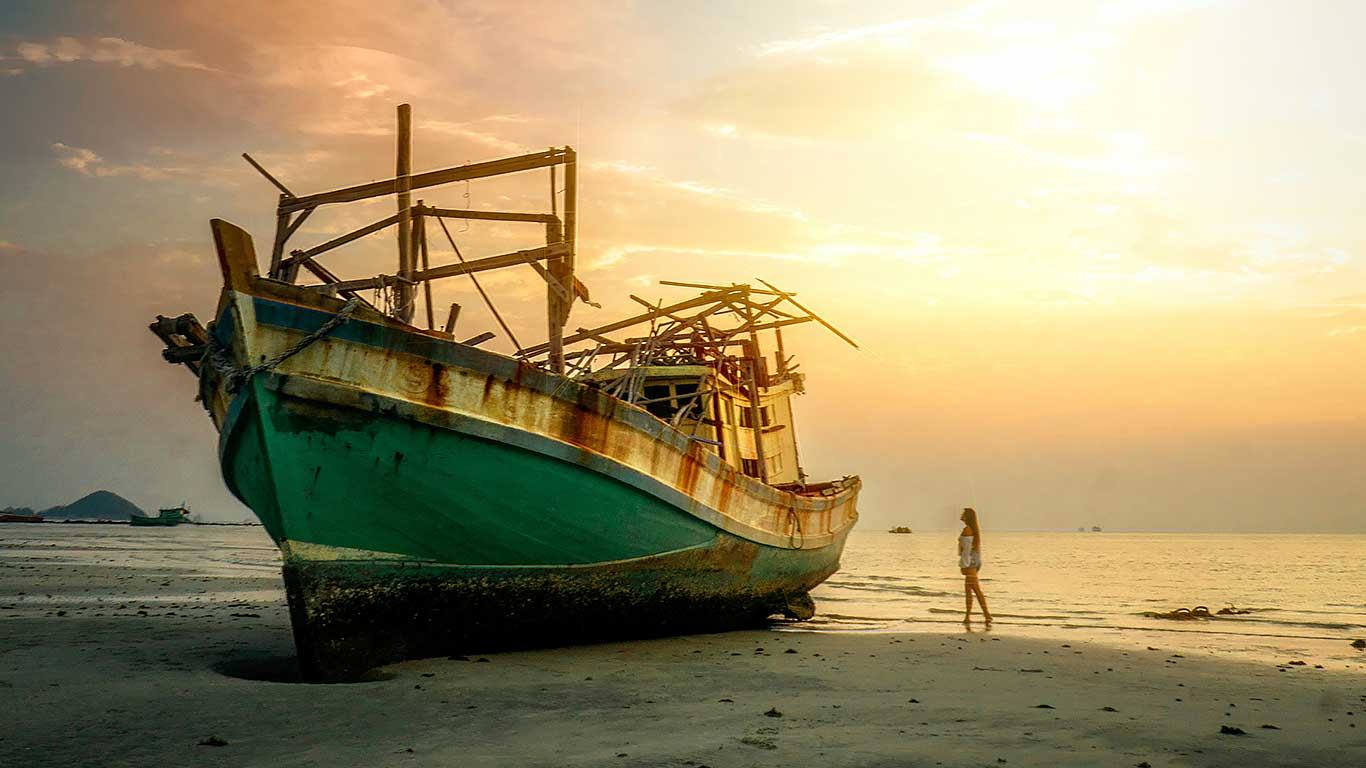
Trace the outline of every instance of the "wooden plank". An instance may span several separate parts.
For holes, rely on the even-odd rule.
[[[471,210],[428,207],[424,207],[420,212],[425,215],[447,218],[496,221],[541,223],[546,224],[559,223],[559,219],[556,215],[533,213]]]
[[[296,197],[291,191],[248,154],[244,152],[242,156],[246,161],[282,193],[281,194],[292,199]],[[282,206],[285,201],[281,201]]]
[[[572,296],[569,291],[559,284],[555,277],[544,267],[536,261],[528,262],[528,263],[557,295],[562,300],[566,302],[572,301]]]
[[[445,184],[536,169],[566,163],[566,150],[553,149],[536,153],[426,172],[410,175],[409,190],[415,190]],[[280,212],[291,212],[327,204],[350,202],[392,194],[397,191],[399,181],[395,178],[294,198],[280,205]]]
[[[281,263],[285,266],[289,266],[306,262],[320,254],[351,242],[367,235],[381,230],[398,223],[400,217],[396,214],[349,233],[339,236],[312,248],[295,252]]]
[[[563,245],[545,247],[526,250],[418,271],[413,276],[413,283],[447,278],[518,265],[534,261],[555,258],[562,255]],[[399,275],[383,275],[344,281],[337,279],[325,281],[338,291],[350,291],[391,286],[401,283]],[[308,268],[317,263],[310,260],[302,263]]]
[[[592,337],[592,333],[608,333],[626,328],[648,321],[661,312],[675,312],[717,302],[724,295],[736,289],[723,289],[723,291],[706,294],[670,305],[661,307],[657,311],[644,313],[585,331],[581,331],[564,339],[566,346]],[[517,351],[518,356],[533,356],[546,352],[548,347],[545,343]]]
[[[457,303],[451,303],[447,319],[444,328],[444,332],[448,334],[453,334],[461,309],[461,305]]]
[[[415,273],[413,277],[414,281],[433,280],[518,265],[535,261],[558,258],[564,256],[565,246],[561,244],[553,246],[540,247],[448,265],[436,267]]]
[[[765,281],[758,279],[763,284],[777,293],[784,295],[795,306],[809,315],[816,321],[856,349],[859,348],[857,343],[834,326],[792,298],[795,294],[783,292]]]
[[[275,278],[279,275],[285,244],[288,236],[290,220],[290,213],[278,213],[277,217],[276,228],[269,267],[267,274],[270,278]]]
[[[459,343],[471,346],[476,346],[495,337],[496,334],[487,331],[475,336],[461,342]]]
[[[713,291],[720,290],[748,290],[748,292],[766,295],[772,295],[795,296],[795,293],[786,293],[776,290],[766,290],[753,288],[744,284],[733,284],[729,286],[720,286],[707,284],[672,281],[661,280],[658,284],[667,286],[695,288]]]

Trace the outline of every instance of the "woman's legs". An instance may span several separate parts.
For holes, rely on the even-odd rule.
[[[970,609],[973,594],[974,592],[981,607],[985,622],[992,623],[992,617],[988,608],[984,594],[980,586],[979,581],[975,575],[969,579],[970,591],[967,598],[968,604]]]
[[[959,569],[965,578],[965,583],[964,587],[965,595],[965,608],[964,623],[970,623],[973,604],[974,589],[977,589],[977,568],[973,567]]]

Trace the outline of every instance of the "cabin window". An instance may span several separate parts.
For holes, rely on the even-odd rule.
[[[670,386],[666,384],[644,385],[642,393],[643,406],[655,416],[666,420],[671,417],[676,410],[672,398]]]
[[[757,459],[749,459],[741,458],[742,470],[745,475],[756,478],[760,478],[760,467]]]
[[[646,384],[642,389],[641,405],[652,414],[663,420],[669,420],[681,409],[689,405],[700,388],[697,381],[681,381],[679,382]],[[692,414],[695,418],[702,410],[695,407]]]
[[[740,417],[739,422],[741,427],[748,428],[753,428],[752,410],[746,407],[742,407],[740,411]],[[763,406],[759,409],[761,424],[764,428],[770,426],[772,422],[772,414],[770,406]]]

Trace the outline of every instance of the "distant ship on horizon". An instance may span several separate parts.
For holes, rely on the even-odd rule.
[[[183,504],[175,507],[158,509],[158,516],[154,517],[130,512],[129,519],[130,524],[134,526],[151,527],[163,527],[174,526],[189,522],[190,509]]]

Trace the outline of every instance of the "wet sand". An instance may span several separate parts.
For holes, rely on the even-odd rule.
[[[1366,667],[1301,656],[1302,665],[1239,662],[1183,652],[1013,637],[1007,624],[987,633],[827,634],[757,631],[409,662],[386,667],[370,682],[326,686],[290,682],[292,645],[280,580],[260,529],[155,531],[155,539],[120,528],[67,535],[61,526],[0,525],[0,697],[10,705],[0,723],[0,766],[270,765],[789,766],[947,765],[1353,766],[1366,764]],[[1225,725],[1246,734],[1220,734]]]

